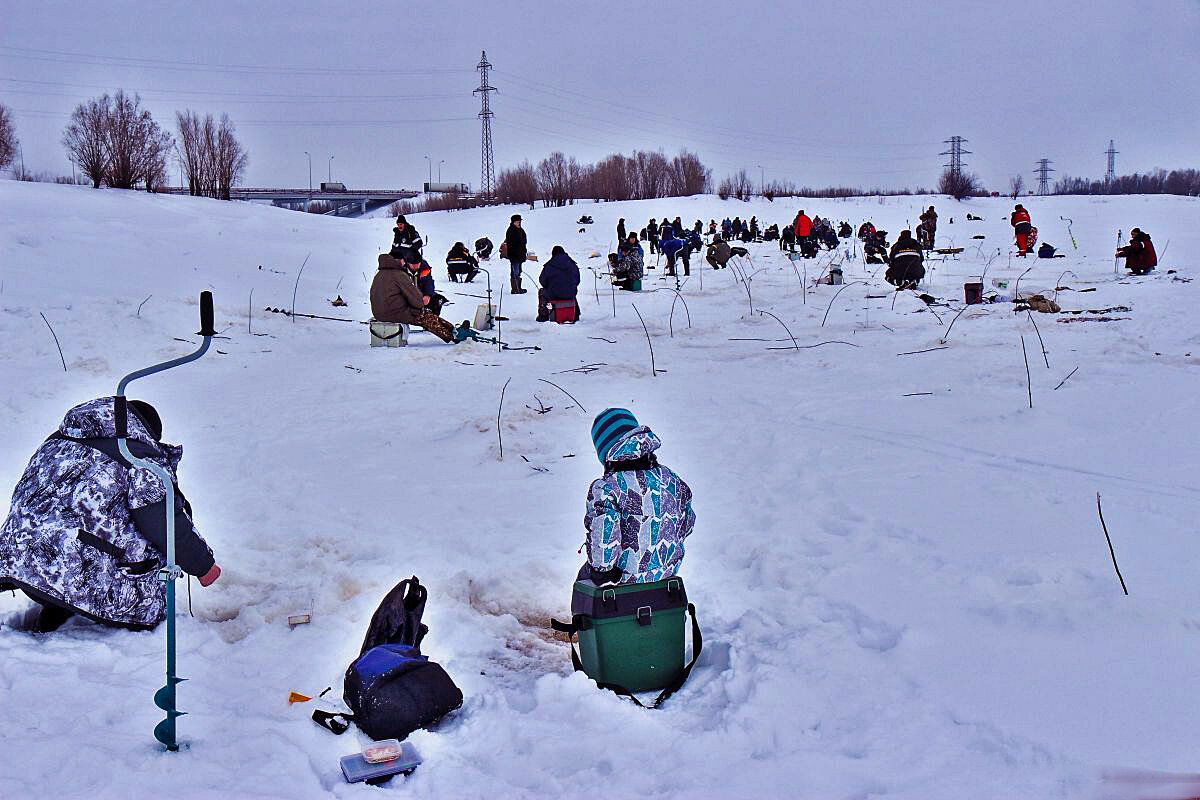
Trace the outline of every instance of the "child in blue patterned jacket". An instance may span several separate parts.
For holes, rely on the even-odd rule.
[[[654,453],[662,443],[648,427],[640,426],[631,412],[622,408],[609,408],[597,416],[592,428],[592,438],[606,473],[591,484],[585,516],[587,562],[580,571],[578,580],[590,580],[597,585],[608,583],[625,584],[651,582],[671,577],[677,573],[684,554],[684,539],[691,534],[695,523],[691,489],[672,470],[658,463]]]

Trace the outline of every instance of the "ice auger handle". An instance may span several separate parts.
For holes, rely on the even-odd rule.
[[[115,397],[114,401],[115,423],[115,433],[117,438],[123,438],[127,436],[127,420],[128,416],[127,407],[127,399],[123,394]]]
[[[203,291],[200,295],[200,309],[201,329],[197,334],[203,336],[212,336],[216,335],[214,324],[213,297],[211,292],[207,291]]]

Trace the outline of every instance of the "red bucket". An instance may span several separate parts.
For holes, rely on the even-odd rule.
[[[981,304],[983,301],[983,282],[969,282],[964,284],[965,304]]]
[[[554,322],[560,324],[568,324],[575,323],[578,319],[578,307],[576,301],[572,300],[551,300],[549,303],[551,307],[551,314]]]

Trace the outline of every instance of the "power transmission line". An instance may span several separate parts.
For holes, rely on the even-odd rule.
[[[1049,173],[1056,171],[1049,165],[1053,162],[1048,159],[1043,158],[1038,161],[1038,166],[1035,172],[1038,176],[1038,195],[1046,195],[1050,193],[1049,184]]]
[[[480,85],[472,94],[479,94],[481,99],[481,110],[478,115],[481,122],[481,177],[479,195],[483,198],[489,198],[495,195],[495,175],[492,133],[492,119],[494,115],[490,108],[490,93],[497,90],[489,85],[488,72],[493,66],[487,61],[486,51],[481,51],[481,61],[477,66],[480,76]]]
[[[961,158],[965,154],[970,154],[971,151],[963,150],[962,146],[967,140],[961,136],[956,135],[947,140],[944,140],[944,144],[950,144],[950,149],[939,154],[940,155],[950,155],[950,162],[943,166],[949,168],[952,178],[956,179],[961,176],[962,170],[965,165]]]

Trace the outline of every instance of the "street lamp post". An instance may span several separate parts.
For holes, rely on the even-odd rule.
[[[329,157],[327,166],[328,170],[328,175],[327,180],[332,183],[331,163],[334,157],[335,156],[331,155]]]
[[[304,151],[305,154],[308,160],[308,186],[310,195],[312,191],[312,167],[311,156],[308,151]]]
[[[441,172],[441,167],[445,162],[444,160],[440,160],[439,162],[439,166],[438,175],[439,181],[440,183],[442,179]]]
[[[756,165],[760,170],[760,196],[762,195],[765,189],[765,173],[764,169],[762,165]]]
[[[432,161],[430,155],[426,155],[423,157],[427,160],[429,169],[429,176],[428,181],[432,184]]]

